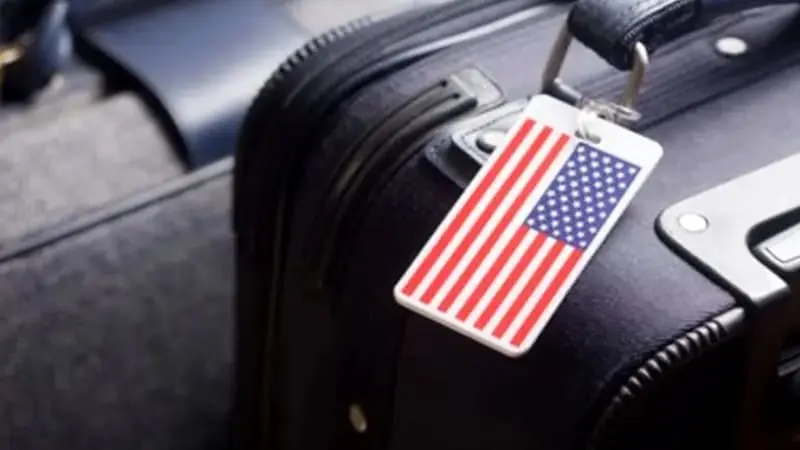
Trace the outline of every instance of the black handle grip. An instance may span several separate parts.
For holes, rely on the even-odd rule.
[[[574,37],[619,70],[629,70],[633,65],[634,47],[638,41],[645,45],[650,53],[655,52],[659,47],[672,41],[709,23],[721,15],[774,4],[794,3],[798,0],[577,0],[569,16],[568,23],[569,29]]]

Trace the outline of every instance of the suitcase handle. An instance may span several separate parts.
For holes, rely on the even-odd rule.
[[[643,44],[650,55],[660,47],[707,24],[722,15],[775,4],[795,3],[797,0],[578,0],[569,15],[568,26],[570,33],[580,42],[616,68],[622,70],[629,70],[633,68],[635,60],[634,54],[637,43]]]

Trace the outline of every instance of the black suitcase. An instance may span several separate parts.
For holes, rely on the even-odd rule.
[[[799,204],[792,180],[800,119],[792,112],[800,97],[800,31],[796,6],[722,5],[717,9],[694,2],[579,2],[577,6],[529,1],[475,1],[421,10],[372,24],[360,22],[335,30],[311,42],[275,73],[249,111],[236,157],[234,209],[237,240],[237,357],[236,436],[243,448],[298,449],[628,449],[789,448],[792,444],[795,356],[791,331],[792,234]],[[504,356],[400,307],[392,297],[393,287],[493,149],[493,132],[509,130],[530,96],[542,88],[539,77],[546,68],[545,92],[567,103],[595,97],[617,99],[639,72],[628,57],[638,39],[655,51],[636,107],[643,117],[630,126],[665,146],[663,159],[578,280],[531,350],[517,359]],[[563,71],[564,81],[552,79],[559,65],[547,58],[567,18],[577,38],[598,53],[574,45]]]

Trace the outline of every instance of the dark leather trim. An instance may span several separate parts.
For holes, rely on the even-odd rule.
[[[310,37],[310,33],[295,22],[280,3],[248,0],[198,0],[164,4],[124,17],[117,17],[105,22],[78,22],[77,28],[83,41],[93,50],[95,63],[119,70],[145,95],[163,116],[165,124],[175,132],[191,166],[202,166],[232,152],[243,115],[265,80],[295,48],[299,47]]]
[[[609,63],[620,70],[629,70],[633,65],[634,47],[638,41],[645,45],[650,53],[656,52],[660,47],[704,26],[722,15],[775,4],[793,3],[797,0],[578,0],[568,19],[568,26],[574,37]]]

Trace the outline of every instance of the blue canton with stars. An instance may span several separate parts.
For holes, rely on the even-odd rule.
[[[640,171],[640,167],[601,151],[588,145],[581,143],[571,155],[536,205],[526,221],[531,228],[574,247],[584,249],[589,246]]]

